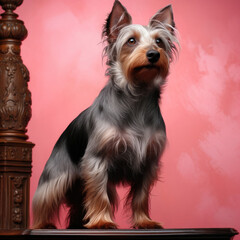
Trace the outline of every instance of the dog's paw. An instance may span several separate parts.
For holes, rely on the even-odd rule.
[[[109,222],[107,223],[103,223],[100,228],[105,229],[117,229],[117,225],[113,223]]]
[[[47,224],[43,227],[46,229],[57,229],[57,228],[54,224],[48,223],[50,224]]]
[[[50,223],[44,223],[46,224],[42,224],[34,225],[30,228],[32,229],[57,229],[57,228],[54,224]]]
[[[144,221],[137,223],[134,224],[133,228],[138,229],[163,229],[163,228],[160,223],[150,220],[145,220],[147,221]]]
[[[114,222],[100,221],[99,222],[92,224],[89,223],[84,226],[85,227],[91,229],[117,229],[117,225]]]

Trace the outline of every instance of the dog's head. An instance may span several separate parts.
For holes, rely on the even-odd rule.
[[[107,43],[105,50],[108,59],[107,63],[110,67],[109,71],[110,71],[109,75],[117,75],[118,80],[118,84],[122,85],[127,83],[131,83],[136,86],[157,85],[163,83],[169,71],[169,64],[172,59],[175,52],[177,52],[176,44],[178,43],[175,33],[175,26],[171,4],[156,13],[150,20],[148,26],[132,24],[132,18],[123,5],[117,0],[116,0],[104,26],[103,32],[103,36]]]

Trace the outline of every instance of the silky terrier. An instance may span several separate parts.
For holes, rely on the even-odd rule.
[[[104,55],[107,59],[108,68],[106,72],[109,80],[91,106],[84,111],[74,120],[70,124],[62,134],[55,145],[50,157],[46,164],[39,181],[38,187],[33,198],[33,213],[34,219],[33,228],[50,228],[55,227],[55,221],[59,214],[59,209],[62,204],[68,207],[68,228],[114,229],[118,227],[114,220],[114,213],[118,204],[117,185],[121,184],[130,186],[126,199],[126,205],[131,211],[132,228],[162,228],[159,223],[151,220],[149,213],[149,197],[153,184],[157,181],[160,164],[160,158],[165,148],[166,138],[165,124],[159,107],[160,95],[169,71],[169,66],[177,51],[178,42],[175,32],[175,26],[171,5],[159,10],[150,20],[148,26],[132,24],[131,17],[124,6],[119,1],[115,0],[113,7],[104,24],[102,36],[105,43]]]

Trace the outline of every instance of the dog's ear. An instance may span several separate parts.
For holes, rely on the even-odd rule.
[[[113,43],[117,38],[119,33],[122,28],[130,24],[131,24],[132,20],[130,15],[127,11],[125,7],[117,0],[115,0],[112,10],[108,17],[104,26],[103,32],[103,36],[106,36],[109,43]]]
[[[175,25],[173,15],[172,7],[173,6],[169,5],[164,8],[158,11],[151,19],[149,23],[150,26],[153,27],[153,28],[158,26],[159,25],[164,24],[167,29],[173,34],[174,32]]]

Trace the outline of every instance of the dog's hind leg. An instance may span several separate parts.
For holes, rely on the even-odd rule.
[[[58,216],[59,208],[61,204],[65,197],[66,190],[72,185],[72,180],[67,173],[62,173],[61,175],[47,181],[40,183],[35,193],[32,204],[33,216],[33,224],[32,229],[47,228],[55,228],[54,223],[54,219]]]

